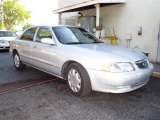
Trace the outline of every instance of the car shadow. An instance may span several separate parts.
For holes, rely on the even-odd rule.
[[[1,53],[9,52],[9,50],[0,50],[0,54]]]
[[[147,101],[144,99],[148,98],[152,98],[152,96],[158,96],[160,99],[160,95],[159,93],[160,89],[159,84],[160,86],[160,81],[155,78],[151,78],[151,79],[148,83],[148,84],[143,87],[133,91],[126,93],[117,94],[111,93],[107,93],[95,92],[93,91],[88,95],[84,97],[76,97],[71,94],[71,93],[68,86],[66,81],[62,80],[54,81],[56,82],[47,85],[47,87],[51,87],[55,89],[60,93],[58,94],[63,94],[64,96],[69,97],[72,99],[73,99],[73,97],[76,99],[80,99],[86,102],[89,101],[93,101],[91,102],[98,101],[104,101],[115,102],[120,103],[125,101],[126,102],[128,101],[130,103],[136,101]]]

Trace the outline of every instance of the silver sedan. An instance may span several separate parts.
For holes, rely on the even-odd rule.
[[[5,49],[9,50],[10,46],[9,42],[17,37],[16,33],[12,32],[13,31],[4,30],[0,30],[0,50],[7,50]]]
[[[147,57],[143,53],[130,49],[117,46],[110,46],[105,44],[90,33],[82,28],[70,26],[36,26],[28,29],[17,39],[11,42],[11,46],[10,51],[12,53],[15,66],[17,70],[23,70],[25,67],[25,65],[28,65],[61,78],[68,81],[68,85],[72,93],[77,96],[84,96],[93,90],[94,91],[106,92],[115,93],[122,93],[131,91],[139,88],[145,85],[149,80],[153,70],[153,65],[149,61]]]

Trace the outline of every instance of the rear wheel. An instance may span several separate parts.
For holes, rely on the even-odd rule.
[[[70,64],[67,70],[67,77],[68,85],[73,95],[83,97],[81,96],[85,96],[91,92],[91,86],[89,76],[87,72],[84,67],[83,67],[80,65],[76,63],[72,63],[71,66]]]
[[[16,51],[13,55],[13,59],[15,68],[20,71],[21,71],[26,67],[25,64],[24,65],[20,59],[19,55]]]

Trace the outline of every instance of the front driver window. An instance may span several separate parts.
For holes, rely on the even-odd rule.
[[[51,31],[47,28],[39,28],[38,33],[37,31],[36,42],[41,42],[41,39],[44,38],[51,38],[52,40],[52,35]]]

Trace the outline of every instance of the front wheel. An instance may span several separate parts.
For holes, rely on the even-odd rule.
[[[25,64],[24,65],[20,59],[19,54],[17,52],[13,54],[13,57],[14,65],[17,70],[21,71],[26,67]]]
[[[91,85],[88,73],[87,72],[84,67],[76,63],[72,63],[71,66],[70,64],[67,70],[67,77],[68,85],[73,95],[83,97],[81,96],[85,96],[91,92]]]

